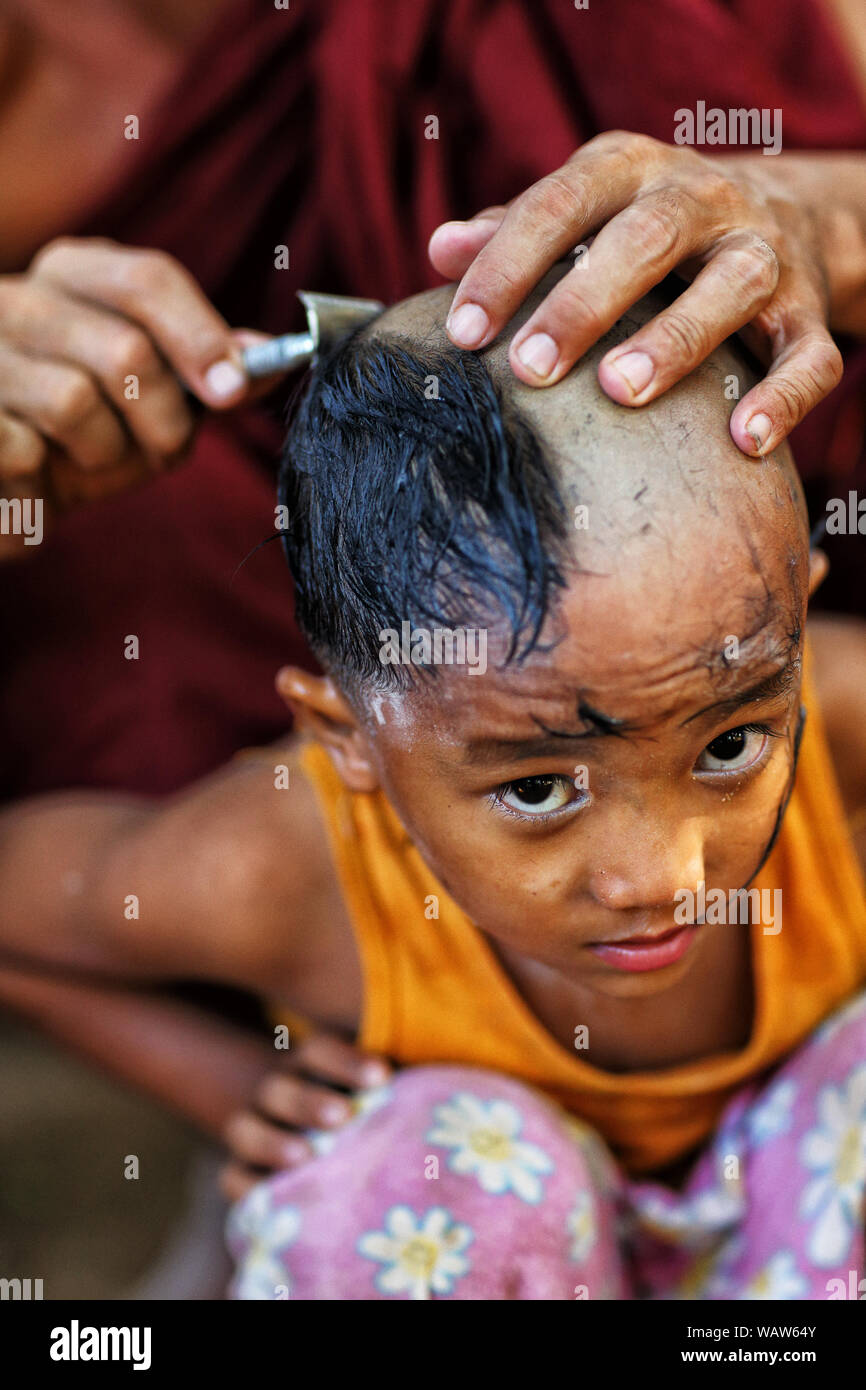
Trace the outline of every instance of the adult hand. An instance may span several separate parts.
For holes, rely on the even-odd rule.
[[[116,492],[182,459],[191,442],[196,421],[185,388],[208,408],[219,410],[237,405],[253,391],[241,367],[240,348],[262,336],[231,330],[186,270],[166,253],[121,246],[108,240],[60,238],[39,252],[26,274],[0,276],[0,498],[41,498],[50,512]],[[17,552],[24,544],[21,535],[0,535],[0,555]]]
[[[638,134],[614,130],[588,141],[568,161],[504,207],[488,208],[467,223],[445,223],[431,236],[430,258],[441,275],[460,280],[447,325],[453,342],[466,349],[482,348],[494,338],[553,264],[594,235],[593,241],[515,335],[510,348],[510,365],[521,380],[536,387],[553,384],[647,291],[674,270],[690,282],[673,304],[603,357],[597,374],[605,394],[625,406],[640,406],[656,398],[706,358],[728,336],[737,330],[769,363],[768,375],[739,401],[731,418],[731,434],[740,449],[751,455],[772,450],[840,380],[843,360],[828,331],[829,276],[816,207],[799,197],[770,159],[749,157],[712,158]]]

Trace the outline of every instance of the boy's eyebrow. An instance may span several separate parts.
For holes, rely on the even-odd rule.
[[[530,716],[546,737],[534,737],[518,739],[497,739],[487,738],[470,741],[467,748],[467,761],[473,763],[495,762],[503,758],[517,760],[548,756],[561,757],[563,752],[563,742],[574,742],[598,738],[621,738],[638,729],[637,725],[629,724],[626,720],[606,715],[591,706],[581,698],[578,705],[578,714],[590,727],[575,731],[561,731],[550,728],[534,715]]]
[[[555,733],[545,738],[509,739],[481,739],[470,742],[466,748],[465,762],[473,764],[482,764],[496,763],[503,760],[518,761],[547,756],[560,758],[563,754],[563,743],[569,741],[576,742],[597,735],[592,731],[570,733]]]
[[[756,703],[785,693],[790,690],[800,672],[801,664],[798,656],[788,659],[783,667],[744,690],[709,704],[682,722],[682,727],[711,712],[721,715],[735,712],[747,705]]]
[[[503,758],[516,761],[548,756],[562,756],[564,742],[600,738],[621,738],[632,732],[638,732],[638,726],[603,714],[581,700],[578,712],[591,726],[581,731],[560,731],[551,729],[534,715],[533,720],[546,736],[515,739],[501,738],[484,738],[470,741],[466,750],[466,761],[475,764],[494,763]],[[800,671],[800,659],[795,657],[789,659],[783,667],[758,681],[746,689],[707,705],[683,721],[681,728],[710,712],[725,714],[787,692],[793,685]]]

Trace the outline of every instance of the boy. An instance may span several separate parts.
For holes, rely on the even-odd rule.
[[[292,422],[280,488],[299,616],[327,673],[281,672],[278,688],[315,744],[245,760],[161,807],[90,795],[45,798],[7,812],[2,822],[3,940],[7,951],[38,962],[140,981],[190,977],[235,983],[405,1063],[457,1063],[492,1068],[535,1086],[600,1132],[629,1175],[671,1176],[705,1144],[737,1090],[780,1062],[866,981],[866,900],[811,692],[801,684],[806,600],[823,572],[809,545],[800,487],[787,449],[757,463],[739,454],[726,432],[727,383],[750,384],[745,354],[724,344],[693,377],[641,412],[624,412],[599,392],[594,365],[632,326],[627,318],[558,386],[537,394],[515,382],[504,363],[508,338],[550,284],[546,280],[501,340],[479,356],[455,353],[441,331],[452,291],[444,288],[395,307],[321,363]],[[833,739],[844,749],[847,804],[863,803],[863,743],[856,724],[858,677],[844,683],[835,672]],[[862,635],[826,631],[817,651],[825,662],[840,639],[863,669]],[[633,311],[641,322],[658,307],[654,295]]]

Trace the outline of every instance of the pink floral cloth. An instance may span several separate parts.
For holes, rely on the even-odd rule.
[[[828,1019],[785,1063],[735,1096],[680,1192],[652,1180],[630,1180],[595,1133],[519,1082],[487,1071],[445,1065],[403,1070],[388,1087],[359,1094],[354,1119],[337,1133],[312,1132],[316,1159],[259,1185],[229,1213],[228,1240],[237,1267],[229,1296],[239,1299],[636,1299],[777,1300],[866,1299],[866,992]]]

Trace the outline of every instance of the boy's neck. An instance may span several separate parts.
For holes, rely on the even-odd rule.
[[[574,1053],[579,1059],[603,1070],[618,1073],[657,1069],[687,1063],[720,1052],[743,1050],[751,1038],[755,1010],[750,926],[726,924],[708,935],[700,958],[682,980],[665,991],[645,999],[617,999],[571,982],[551,969],[491,941],[491,945],[502,966],[533,1013],[559,1043],[572,1051],[577,1023],[588,1026],[589,1048]]]

